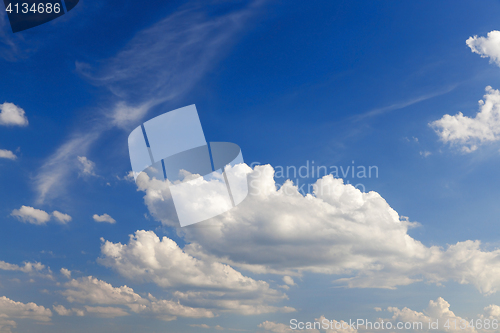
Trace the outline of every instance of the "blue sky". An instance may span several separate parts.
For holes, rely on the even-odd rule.
[[[213,1],[81,2],[72,11],[57,20],[13,35],[5,12],[0,15],[0,215],[0,332],[216,332],[229,329],[253,332],[290,332],[289,320],[313,321],[322,316],[336,321],[361,318],[394,320],[500,319],[499,277],[500,250],[498,165],[500,161],[500,3],[496,1],[354,1]],[[174,212],[160,209],[153,180],[136,184],[129,176],[130,166],[127,137],[136,126],[158,115],[193,103],[197,108],[207,141],[235,142],[242,148],[249,175],[266,194],[251,193],[237,208],[210,221],[219,227],[180,229],[171,218]],[[272,171],[286,166],[299,168],[313,161],[317,166],[358,167],[376,166],[379,175],[366,178],[339,175],[343,182],[330,176],[322,180],[332,192],[306,197],[301,192],[289,196],[284,189],[294,190],[284,177],[272,178]],[[316,177],[289,177],[297,185],[316,183]]]

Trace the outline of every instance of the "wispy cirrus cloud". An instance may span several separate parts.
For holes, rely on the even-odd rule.
[[[368,118],[381,115],[393,111],[403,109],[407,107],[435,97],[443,95],[455,89],[459,85],[452,85],[450,86],[432,93],[425,94],[403,101],[397,102],[393,104],[384,107],[376,108],[361,114],[353,117],[354,121],[359,121]]]
[[[81,133],[75,134],[67,141],[58,148],[44,163],[39,169],[35,179],[35,184],[38,194],[36,203],[42,204],[46,199],[51,199],[59,195],[65,194],[65,181],[71,171],[78,167],[75,163],[77,156],[85,154],[93,143],[98,139],[103,130],[101,129],[96,129],[86,133]]]
[[[207,6],[193,6],[183,8],[140,32],[115,56],[103,62],[102,66],[96,68],[80,62],[76,63],[77,71],[92,83],[106,88],[112,93],[106,106],[102,107],[91,124],[87,124],[87,128],[75,130],[74,134],[51,155],[40,168],[35,179],[38,203],[63,194],[68,177],[75,169],[74,161],[77,156],[85,156],[91,147],[105,131],[116,127],[126,129],[136,125],[154,106],[173,99],[189,91],[223,56],[245,24],[255,13],[262,1],[255,1],[242,8],[220,15],[211,15],[205,11]]]
[[[96,164],[95,163],[84,156],[77,156],[77,159],[80,164],[79,165],[82,174],[86,176],[97,176],[95,173],[95,168]]]
[[[237,32],[241,30],[260,2],[254,2],[240,10],[234,11],[221,16],[212,16],[196,6],[178,11],[139,33],[130,41],[128,45],[115,56],[107,61],[105,66],[94,71],[87,64],[77,63],[77,70],[95,84],[104,86],[110,90],[118,99],[117,107],[110,116],[113,123],[119,126],[123,126],[132,121],[143,116],[149,107],[164,100],[170,100],[191,88],[222,55],[232,42]],[[133,107],[129,106],[133,100]]]
[[[23,39],[18,35],[12,34],[11,28],[9,24],[7,15],[0,15],[0,57],[8,61],[15,61],[18,56],[22,53],[20,48],[18,45]]]

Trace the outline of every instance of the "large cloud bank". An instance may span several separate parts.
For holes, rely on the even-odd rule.
[[[273,177],[275,169],[268,165],[247,169],[251,193],[246,200],[231,211],[190,228],[177,229],[188,243],[182,250],[165,237],[161,242],[153,233],[138,232],[128,245],[108,244],[103,247],[104,260],[108,266],[116,268],[122,274],[137,278],[147,278],[162,286],[176,281],[173,277],[159,278],[172,268],[172,252],[183,253],[182,262],[190,272],[211,277],[203,281],[220,281],[214,267],[202,262],[227,263],[226,270],[234,275],[234,279],[220,284],[227,286],[246,283],[232,269],[237,268],[257,273],[267,273],[291,276],[299,276],[305,272],[345,276],[334,280],[336,284],[349,287],[390,288],[422,281],[441,283],[451,280],[464,284],[472,284],[481,292],[487,294],[495,293],[500,287],[500,250],[488,251],[481,250],[481,241],[465,241],[443,247],[433,246],[429,247],[408,235],[408,229],[418,226],[401,217],[377,192],[364,193],[339,179],[327,175],[316,182],[314,195],[302,195],[289,180],[278,190]],[[145,192],[145,202],[153,216],[167,225],[175,225],[175,210],[164,208],[171,204],[167,185],[163,182],[143,176],[138,182],[139,188]]]

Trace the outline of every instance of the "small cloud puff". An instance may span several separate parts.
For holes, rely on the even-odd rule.
[[[65,224],[71,221],[72,219],[72,217],[70,215],[62,213],[58,211],[54,211],[52,214],[57,221],[63,224]]]
[[[116,220],[114,219],[109,215],[105,213],[105,214],[98,216],[100,215],[94,214],[93,217],[94,221],[102,223],[108,223],[112,224],[116,223]]]
[[[25,111],[21,108],[12,103],[6,103],[0,104],[0,125],[11,126],[28,126],[28,120],[25,115]]]
[[[432,153],[428,151],[420,151],[420,155],[424,157],[427,157],[431,155]]]
[[[45,225],[50,219],[50,215],[46,212],[42,210],[36,209],[32,207],[26,206],[23,205],[20,209],[16,209],[12,211],[11,216],[15,216],[19,220],[22,222],[27,223],[38,225]]]
[[[95,163],[84,156],[78,156],[77,159],[79,163],[79,168],[80,168],[83,175],[89,175],[96,176],[95,172],[94,171],[95,167]]]
[[[71,271],[65,268],[61,268],[60,272],[67,278],[70,279],[71,277]]]
[[[283,279],[284,283],[290,286],[294,286],[295,284],[294,279],[289,276],[284,276]]]
[[[28,206],[23,205],[20,209],[16,209],[12,211],[11,216],[15,217],[20,221],[24,223],[28,223],[36,225],[46,225],[51,219],[51,215],[60,223],[62,224],[66,224],[72,220],[72,218],[70,215],[55,211],[50,215],[50,214],[42,210],[38,209]]]
[[[12,151],[8,150],[0,149],[0,158],[3,158],[12,160],[16,160],[17,158],[17,157]]]

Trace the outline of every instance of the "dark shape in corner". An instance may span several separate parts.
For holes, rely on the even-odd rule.
[[[68,11],[74,8],[78,4],[79,0],[48,0],[44,1],[36,0],[3,0],[13,33],[23,31],[51,21],[63,15]]]
[[[66,9],[68,12],[72,9],[78,4],[79,0],[62,0],[64,1],[66,5]]]

